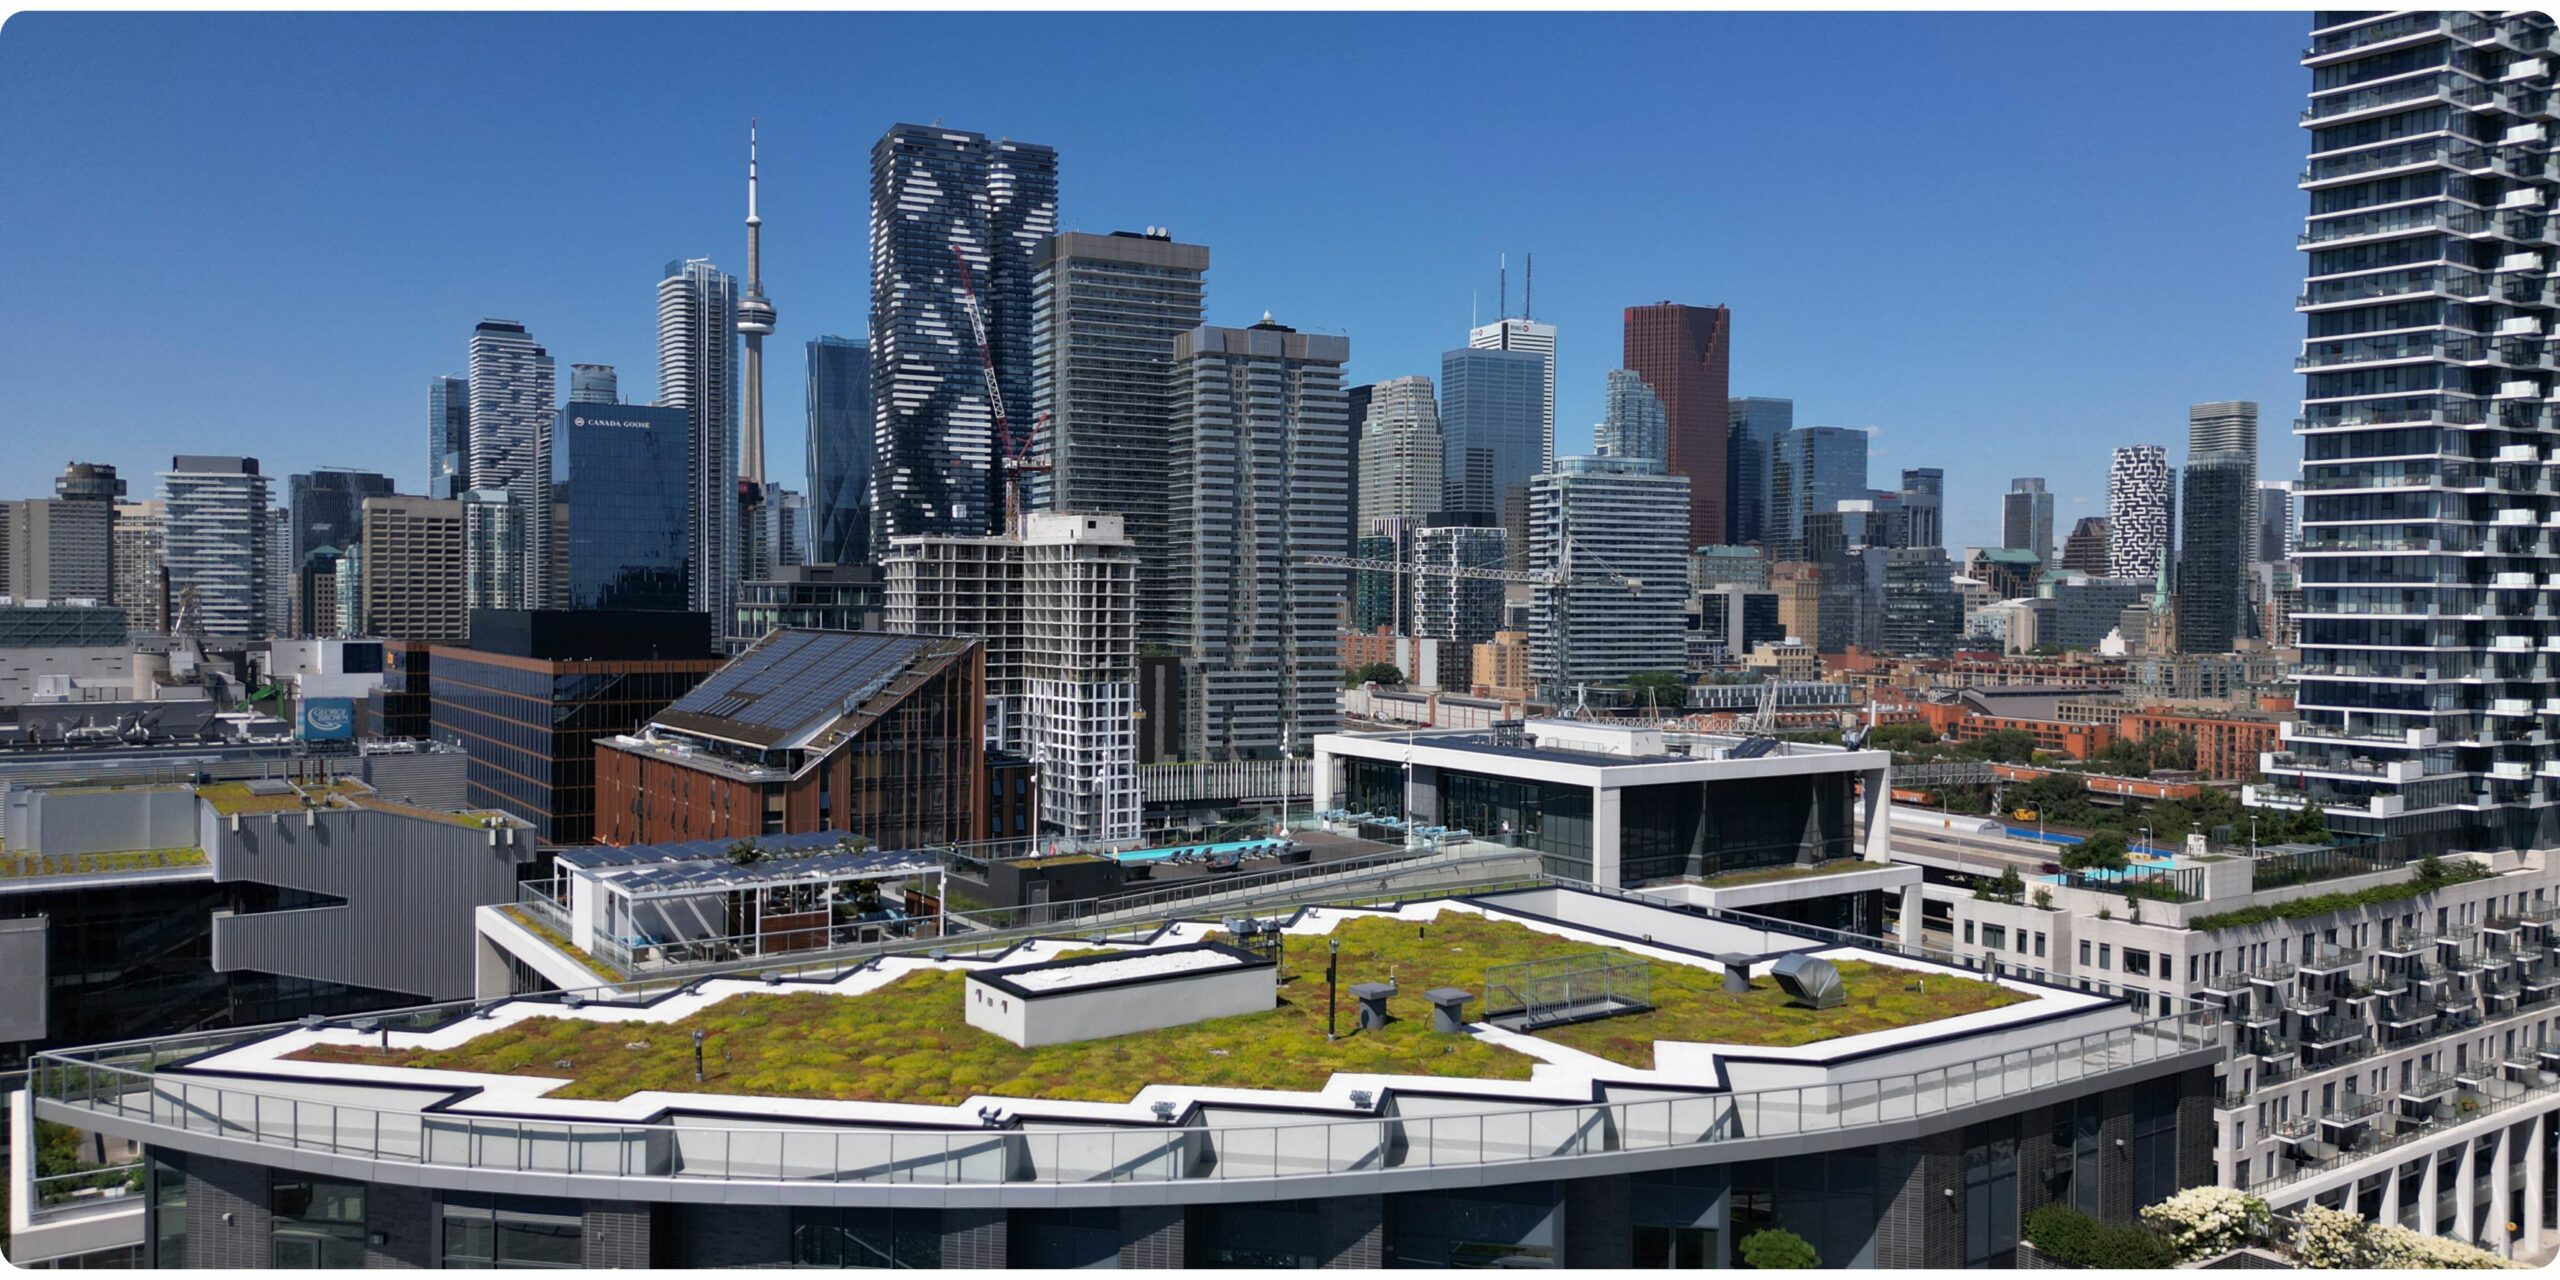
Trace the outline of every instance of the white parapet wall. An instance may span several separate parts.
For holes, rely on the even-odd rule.
[[[1276,1006],[1277,962],[1219,943],[1202,942],[1135,954],[1104,954],[982,971],[968,976],[964,1004],[967,1024],[1029,1047],[1108,1037],[1267,1010]]]

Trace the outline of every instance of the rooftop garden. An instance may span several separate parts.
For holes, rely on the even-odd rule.
[[[1320,939],[1291,938],[1283,959],[1279,1003],[1273,1010],[1161,1030],[1027,1049],[966,1025],[962,1012],[964,973],[954,970],[917,971],[863,997],[807,992],[736,994],[670,1025],[639,1027],[560,1016],[529,1019],[446,1050],[384,1052],[367,1046],[325,1045],[295,1054],[301,1059],[568,1078],[554,1097],[613,1100],[647,1089],[948,1105],[977,1094],[1122,1102],[1150,1083],[1288,1090],[1315,1090],[1339,1072],[1524,1080],[1535,1060],[1481,1039],[1434,1033],[1423,991],[1445,985],[1481,991],[1488,966],[1589,952],[1595,948],[1506,921],[1450,912],[1427,925],[1368,916],[1340,924],[1342,985],[1394,977],[1400,988],[1385,1029],[1357,1032],[1354,1000],[1341,995],[1337,1039],[1326,1039],[1325,947]],[[1849,1003],[1824,1012],[1796,1007],[1765,977],[1745,995],[1727,995],[1714,971],[1658,961],[1652,965],[1655,1011],[1549,1029],[1540,1037],[1634,1067],[1651,1067],[1655,1039],[1786,1047],[1997,1008],[2032,998],[1983,982],[1848,961],[1840,965]],[[705,1031],[706,1084],[693,1083],[692,1032]]]
[[[386,799],[373,795],[367,794],[350,797],[354,803],[364,808],[478,830],[483,828],[485,819],[493,815],[492,811],[481,810],[463,811],[436,810]]]
[[[52,855],[17,853],[0,854],[0,881],[58,876],[74,876],[207,866],[209,859],[203,850],[196,848],[171,848],[163,849]]]
[[[344,780],[332,780],[325,783],[302,785],[295,789],[273,794],[262,794],[252,791],[248,782],[223,782],[197,787],[197,794],[223,816],[297,812],[306,808],[306,795],[323,804],[332,796],[355,794],[362,789],[359,784]]]
[[[1730,888],[1857,872],[1877,869],[1877,865],[1860,858],[1837,858],[1811,865],[1785,865],[1727,872],[1693,879],[1689,882],[1707,888]]]

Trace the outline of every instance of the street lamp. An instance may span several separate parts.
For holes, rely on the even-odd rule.
[[[694,1059],[694,1079],[698,1084],[705,1080],[704,1068],[704,1045],[706,1034],[703,1030],[697,1029],[692,1032]]]

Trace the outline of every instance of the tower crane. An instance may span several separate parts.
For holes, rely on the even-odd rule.
[[[1018,534],[1021,516],[1019,476],[1031,472],[1049,472],[1052,468],[1050,461],[1028,459],[1029,438],[1017,443],[1010,433],[1007,411],[987,335],[981,308],[974,287],[974,274],[962,247],[955,244],[950,247],[957,261],[964,290],[963,299],[980,360],[996,439],[996,465],[1002,473],[1000,480],[1004,488],[1006,532]],[[1047,418],[1045,414],[1034,425],[1034,435],[1040,434]]]

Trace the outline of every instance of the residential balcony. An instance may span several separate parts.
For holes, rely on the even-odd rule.
[[[2298,186],[2309,187],[2356,178],[2384,171],[2438,163],[2468,172],[2491,168],[2498,153],[2476,143],[2447,136],[2375,147],[2326,158],[2314,158],[2298,176]]]
[[[2426,1103],[2440,1099],[2454,1092],[2458,1086],[2453,1075],[2439,1072],[2418,1072],[2412,1074],[2410,1081],[2399,1088],[2398,1096],[2403,1102]]]
[[[2460,236],[2476,236],[2499,228],[2499,218],[2487,211],[2446,203],[2422,207],[2413,207],[2326,218],[2310,222],[2297,239],[2298,248],[2364,239],[2437,231]],[[2513,236],[2519,240],[2537,237]]]
[[[2360,948],[2340,947],[2324,947],[2300,961],[2299,970],[2304,974],[2333,974],[2349,970],[2361,964],[2369,954]]]
[[[2300,123],[2308,125],[2316,121],[2329,121],[2380,109],[2401,109],[2427,99],[2465,108],[2485,106],[2495,99],[2491,87],[2467,76],[2451,73],[2439,73],[2326,96],[2314,100],[2300,115]]]
[[[2447,31],[2453,14],[2431,12],[2402,15],[2391,19],[2316,37],[2303,52],[2302,59],[2306,64],[2337,59],[2381,43],[2432,36]]]

